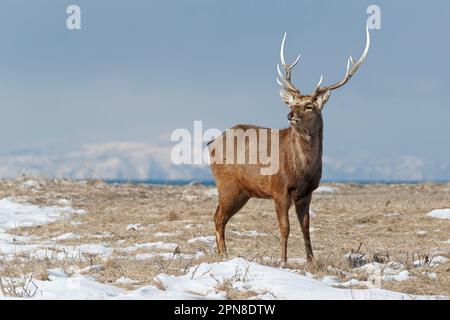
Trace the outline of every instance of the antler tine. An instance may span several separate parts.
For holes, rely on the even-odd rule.
[[[298,63],[300,58],[300,53],[297,57],[293,63],[289,65],[289,64],[286,63],[284,56],[284,48],[285,42],[287,35],[287,34],[285,31],[283,38],[280,51],[280,59],[282,64],[284,68],[288,67],[291,69]]]
[[[316,86],[316,91],[319,87],[320,89],[320,85],[322,84],[323,79],[323,75],[322,74]]]
[[[284,58],[284,46],[287,35],[287,32],[285,32],[282,40],[280,52],[280,59],[283,66],[283,67],[287,65]]]
[[[284,47],[287,35],[285,31],[281,45],[280,53],[280,57],[281,63],[283,67],[285,70],[285,75],[282,74],[279,64],[277,64],[277,70],[279,78],[277,76],[277,83],[284,88],[291,91],[295,92],[300,93],[299,89],[294,86],[291,81],[291,73],[292,69],[296,66],[300,59],[300,53],[297,57],[292,64],[290,64],[286,63],[286,61],[284,57]]]
[[[345,85],[356,72],[365,60],[368,54],[370,46],[370,35],[368,27],[366,25],[366,45],[363,53],[360,58],[356,63],[351,55],[347,62],[346,74],[343,79],[339,82],[329,86],[324,87],[320,87],[322,81],[322,77],[320,82],[316,87],[316,95],[322,92],[329,90],[333,90]]]

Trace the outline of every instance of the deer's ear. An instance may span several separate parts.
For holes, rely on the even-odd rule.
[[[327,90],[319,95],[316,99],[317,106],[321,109],[323,109],[323,108],[327,102],[330,96],[330,90]]]
[[[279,93],[281,97],[283,102],[288,105],[292,105],[294,102],[294,96],[288,91],[284,89],[280,89]]]

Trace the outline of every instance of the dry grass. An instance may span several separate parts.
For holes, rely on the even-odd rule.
[[[58,241],[58,245],[73,246],[88,243],[105,244],[115,249],[107,258],[93,255],[88,259],[77,261],[46,261],[18,259],[14,262],[22,273],[44,274],[49,267],[67,267],[74,262],[81,268],[91,265],[102,265],[89,272],[102,282],[113,283],[119,278],[125,276],[136,280],[136,284],[121,286],[131,288],[151,283],[157,285],[154,276],[159,273],[182,274],[199,263],[221,261],[214,253],[214,242],[208,243],[199,241],[188,243],[190,239],[201,236],[214,236],[213,216],[218,198],[206,192],[208,188],[201,186],[182,186],[112,185],[97,181],[76,182],[67,180],[55,180],[41,179],[41,186],[37,189],[22,188],[23,179],[4,181],[0,182],[0,198],[10,197],[40,205],[56,205],[61,198],[70,200],[73,207],[87,210],[87,214],[37,227],[17,228],[12,233],[39,237],[39,241],[48,242],[54,237],[71,232],[81,238]],[[382,287],[414,294],[438,294],[450,296],[450,262],[431,269],[436,273],[438,279],[431,279],[413,267],[413,260],[438,252],[450,258],[450,244],[445,242],[450,238],[450,221],[428,218],[425,213],[438,208],[450,208],[450,184],[385,185],[332,184],[339,191],[331,193],[318,193],[313,196],[312,209],[317,215],[312,221],[312,241],[317,261],[309,266],[293,261],[288,266],[303,273],[310,272],[317,276],[334,275],[345,281],[352,277],[364,280],[368,276],[362,273],[354,275],[354,266],[344,256],[361,245],[360,251],[368,261],[396,261],[404,264],[414,278],[402,282],[388,281],[381,283]],[[272,201],[252,199],[230,222],[227,228],[227,245],[230,257],[241,256],[249,260],[273,266],[279,266],[280,247],[278,226]],[[294,212],[290,212],[291,231],[288,253],[289,258],[305,258],[302,234]],[[119,249],[139,244],[159,241],[173,243],[180,247],[175,251],[171,250],[141,248],[131,252],[123,252]],[[135,258],[138,253],[159,252],[173,252],[172,258],[155,257],[141,260]],[[230,297],[239,298],[243,293],[235,293],[229,283],[219,283],[219,287]],[[261,234],[253,237],[244,232],[255,231]],[[138,224],[137,228],[126,228],[131,224]],[[243,295],[252,297],[253,291]]]
[[[33,280],[32,276],[24,276],[20,278],[11,278],[7,276],[0,276],[0,291],[5,297],[24,298],[31,298],[35,296],[39,289]]]

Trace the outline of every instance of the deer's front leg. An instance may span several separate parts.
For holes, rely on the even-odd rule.
[[[285,199],[281,199],[279,200],[275,200],[276,210],[280,230],[281,238],[281,253],[282,251],[281,257],[282,267],[286,267],[287,263],[287,245],[290,229],[288,213],[289,209],[289,201]]]
[[[307,260],[309,262],[311,262],[313,258],[313,252],[310,238],[309,225],[310,221],[310,217],[309,212],[311,199],[312,197],[312,193],[305,197],[295,201],[296,212],[301,228],[303,235],[305,245]]]

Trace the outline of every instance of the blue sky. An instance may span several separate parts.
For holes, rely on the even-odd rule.
[[[204,120],[204,126],[223,129],[238,123],[249,123],[278,128],[287,126],[287,109],[281,102],[275,80],[281,38],[284,32],[288,32],[286,54],[291,60],[299,51],[302,55],[300,64],[294,72],[293,81],[303,92],[311,91],[323,72],[325,84],[337,81],[343,76],[348,55],[358,57],[364,48],[365,36],[366,9],[372,3],[381,7],[382,30],[372,30],[372,46],[366,62],[347,86],[333,92],[324,112],[325,128],[325,153],[332,155],[368,153],[376,156],[412,155],[450,162],[448,125],[450,117],[449,91],[450,77],[450,44],[448,40],[450,3],[446,1],[412,3],[405,1],[215,1],[203,0],[181,1],[105,1],[3,0],[0,4],[0,99],[2,115],[0,130],[0,153],[20,148],[65,149],[87,144],[115,141],[135,141],[153,143],[169,143],[169,134],[176,128],[193,128],[193,120]],[[66,7],[71,4],[80,5],[82,12],[82,31],[66,30]]]

